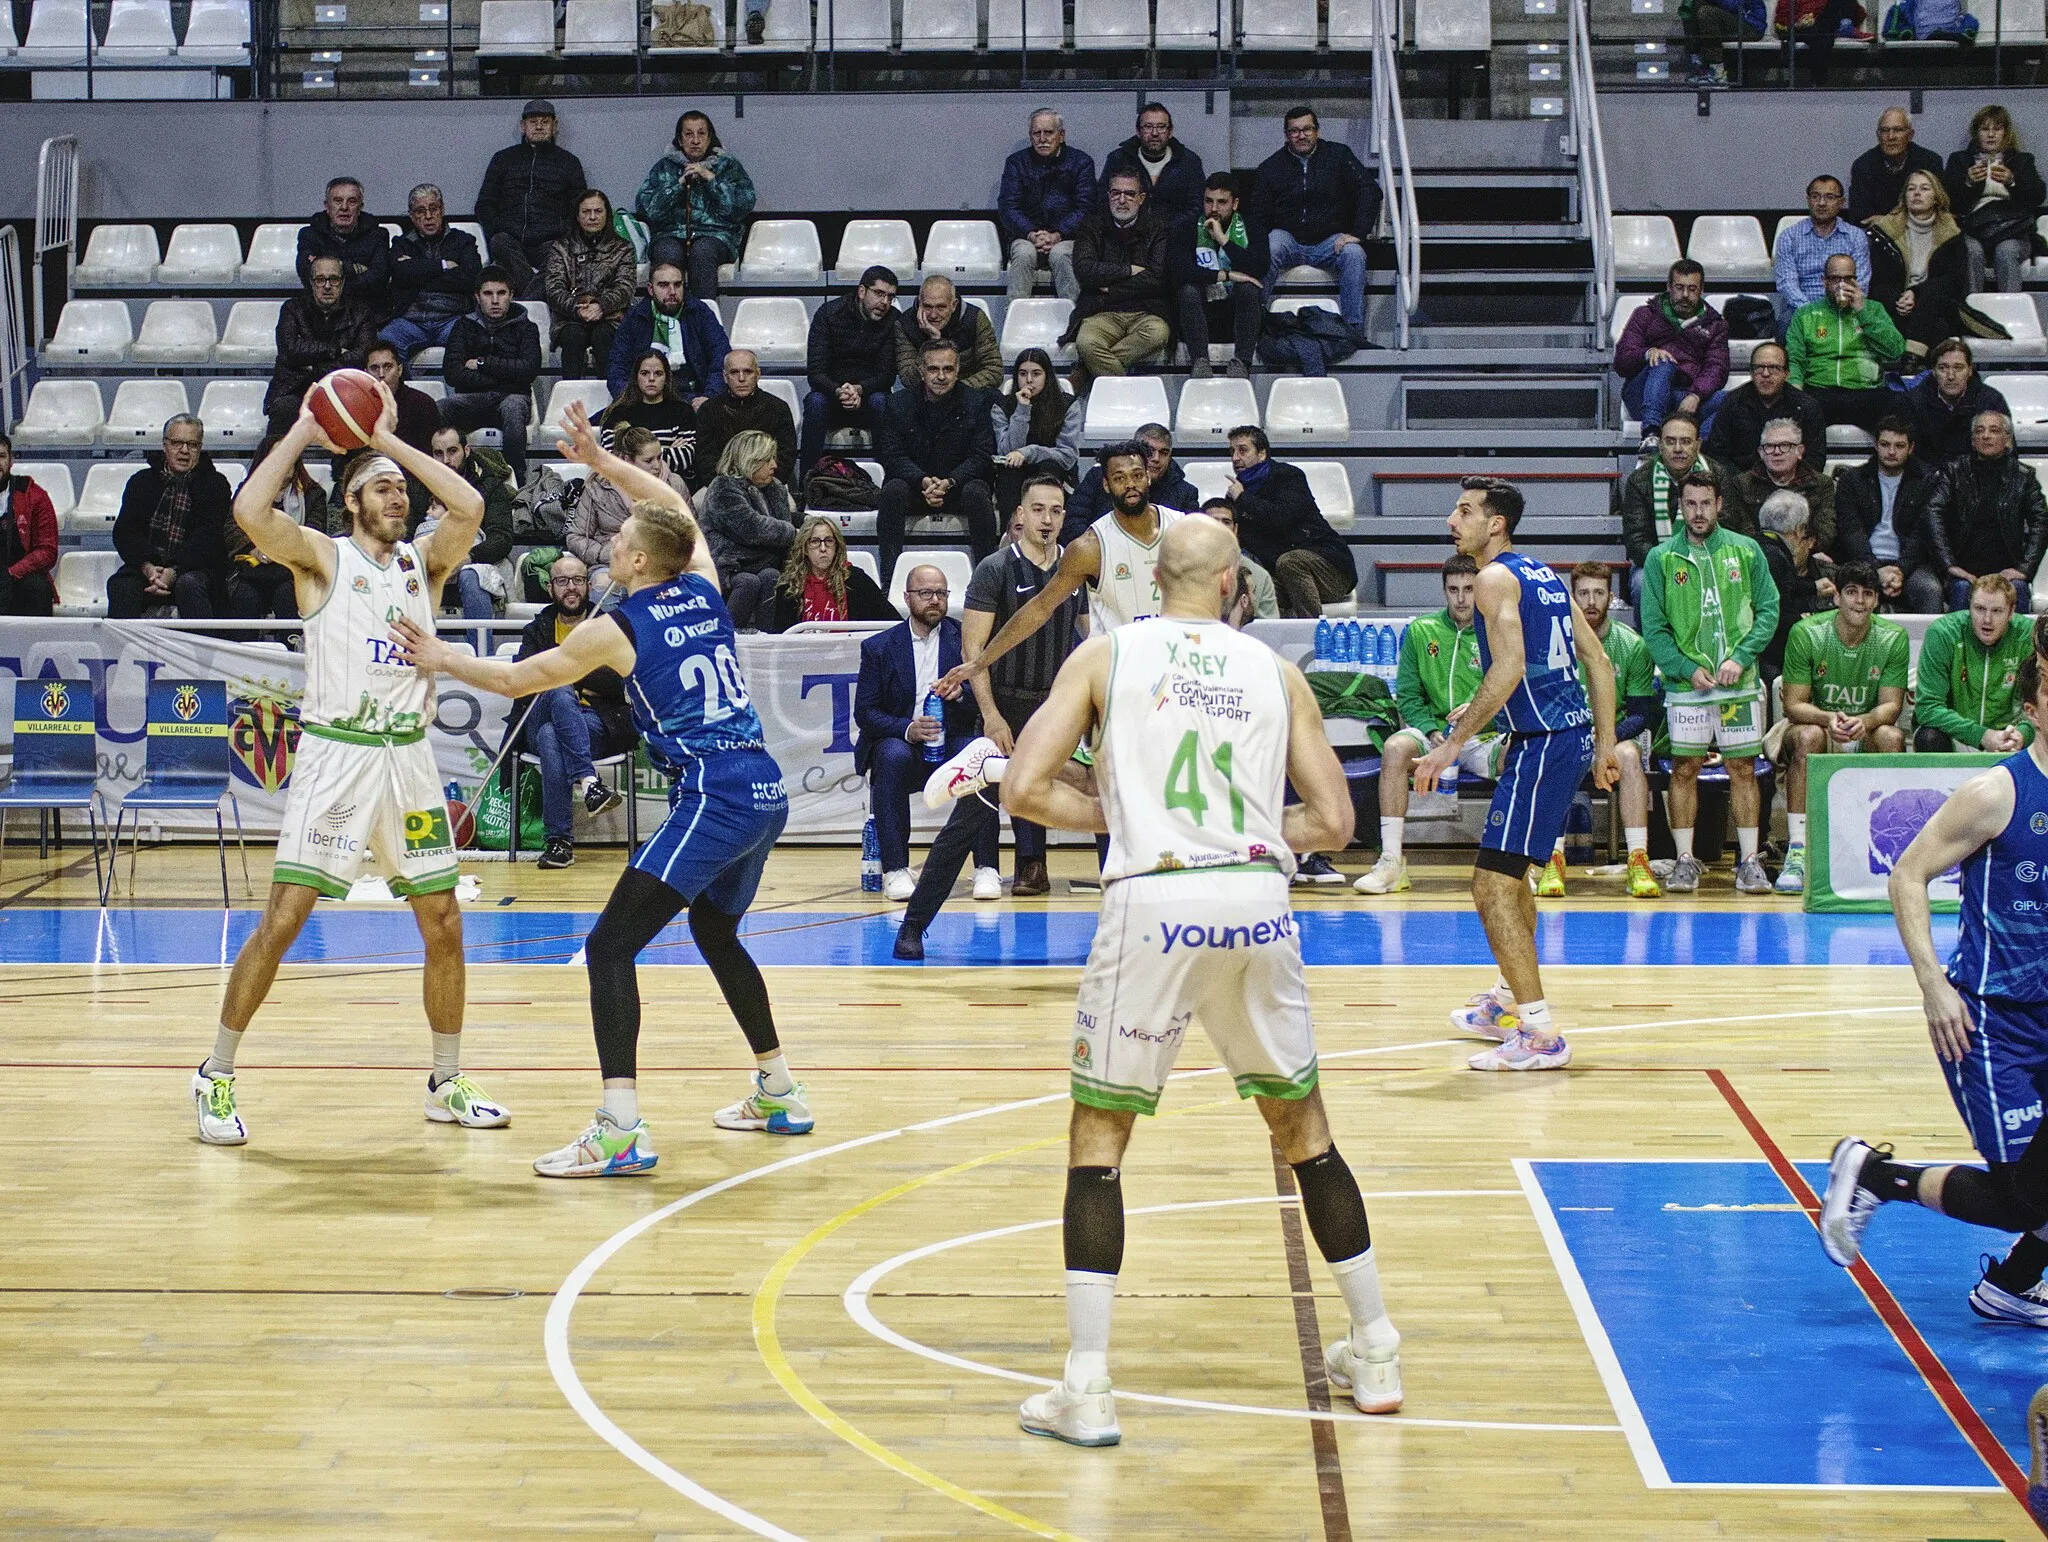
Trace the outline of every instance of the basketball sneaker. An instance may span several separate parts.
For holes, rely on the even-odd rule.
[[[1511,1015],[1504,1018],[1502,1026],[1513,1025],[1512,1030],[1498,1047],[1470,1057],[1468,1064],[1476,1071],[1537,1071],[1567,1067],[1570,1063],[1571,1049],[1561,1036],[1552,1045],[1539,1047]]]
[[[1331,1386],[1349,1393],[1354,1406],[1359,1412],[1369,1414],[1388,1414],[1398,1411],[1403,1402],[1398,1351],[1398,1336],[1392,1345],[1378,1351],[1369,1350],[1362,1356],[1356,1353],[1350,1340],[1340,1340],[1327,1351],[1325,1357],[1326,1374]]]
[[[1782,894],[1801,894],[1805,891],[1807,858],[1806,848],[1802,843],[1789,846],[1775,884],[1775,892]]]
[[[468,1128],[496,1128],[509,1125],[511,1116],[508,1110],[490,1100],[470,1078],[458,1072],[435,1087],[431,1085],[425,1103],[425,1115],[431,1122],[456,1123]]]
[[[1370,870],[1354,883],[1355,891],[1366,894],[1390,894],[1408,890],[1412,887],[1405,858],[1383,853]]]
[[[1868,1161],[1879,1154],[1857,1137],[1845,1137],[1836,1144],[1830,1158],[1829,1176],[1823,1197],[1820,1221],[1820,1237],[1824,1251],[1831,1261],[1844,1268],[1853,1266],[1860,1257],[1860,1238],[1882,1202],[1876,1194],[1860,1185],[1861,1174]]]
[[[1338,885],[1344,882],[1343,874],[1322,853],[1310,853],[1301,856],[1291,882],[1296,885]]]
[[[1539,898],[1564,897],[1566,893],[1565,880],[1565,860],[1562,853],[1554,851],[1549,861],[1545,864],[1534,891]]]
[[[1734,877],[1734,887],[1738,894],[1768,894],[1773,892],[1772,884],[1759,856],[1753,856],[1739,861]]]
[[[793,1083],[791,1092],[779,1095],[765,1091],[763,1073],[757,1070],[754,1075],[754,1090],[745,1098],[716,1112],[713,1117],[715,1125],[726,1130],[760,1132],[779,1135],[801,1135],[810,1133],[814,1126],[814,1118],[804,1099],[805,1089],[801,1083]]]
[[[1694,857],[1683,856],[1676,859],[1664,886],[1670,893],[1688,893],[1697,891],[1701,879],[1704,875],[1704,865]]]
[[[932,810],[944,809],[949,802],[974,794],[990,784],[986,774],[990,759],[1004,760],[993,738],[981,736],[972,740],[951,758],[936,768],[928,778],[924,788],[924,802]]]
[[[1105,1447],[1119,1444],[1121,1437],[1110,1379],[1105,1377],[1092,1381],[1085,1392],[1072,1391],[1063,1381],[1027,1399],[1019,1407],[1019,1424],[1026,1432],[1084,1447]]]
[[[194,1073],[191,1084],[191,1094],[197,1117],[199,1138],[205,1143],[219,1145],[241,1145],[247,1142],[246,1128],[236,1109],[234,1077],[208,1075],[203,1066]]]
[[[1993,1283],[1988,1277],[1989,1272],[2000,1261],[1988,1254],[1981,1257],[1980,1267],[1985,1275],[1969,1296],[1969,1306],[1976,1315],[1991,1321],[2012,1323],[2038,1328],[2048,1328],[2048,1281],[2038,1282],[2026,1292],[2015,1293]]]
[[[2033,1519],[2048,1528],[2048,1385],[2036,1391],[2030,1402],[2027,1417],[2030,1460],[2028,1506]]]
[[[598,1108],[590,1125],[576,1141],[533,1160],[534,1171],[540,1176],[554,1178],[580,1178],[628,1175],[652,1171],[659,1159],[651,1145],[648,1127],[643,1119],[630,1127],[620,1126],[604,1108]]]
[[[1627,884],[1629,896],[1636,898],[1659,898],[1663,892],[1650,866],[1646,853],[1637,851],[1630,853],[1627,866]]]
[[[1499,1041],[1505,1040],[1520,1024],[1515,1016],[1512,1003],[1503,1002],[1493,991],[1488,990],[1474,997],[1467,1007],[1453,1011],[1448,1015],[1452,1026],[1462,1032]]]

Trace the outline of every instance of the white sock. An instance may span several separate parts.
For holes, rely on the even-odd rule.
[[[1107,1353],[1117,1276],[1073,1269],[1065,1273],[1066,1303],[1071,1347],[1065,1365],[1065,1382],[1071,1391],[1086,1392],[1093,1383],[1109,1379]]]
[[[1505,1005],[1512,1005],[1514,1001],[1514,996],[1512,988],[1505,978],[1504,973],[1497,972],[1496,980],[1492,988],[1492,993],[1496,1000]]]
[[[983,763],[983,776],[986,783],[993,785],[1001,783],[1006,772],[1009,757],[998,755],[991,755]]]
[[[1628,853],[1632,855],[1638,852],[1647,852],[1648,827],[1626,826],[1625,837]]]
[[[432,1032],[430,1038],[432,1047],[433,1067],[430,1077],[430,1086],[436,1087],[459,1072],[461,1036],[459,1032],[451,1034]]]
[[[1563,859],[1566,848],[1566,843],[1564,837],[1560,836],[1557,840],[1554,848],[1553,859]]]
[[[1790,845],[1803,846],[1806,841],[1806,815],[1802,813],[1788,813],[1788,840]]]
[[[593,774],[579,779],[576,785],[576,791],[578,795],[586,794],[590,787],[596,784],[598,778]]]
[[[1538,1000],[1520,1004],[1516,1009],[1516,1013],[1523,1027],[1531,1036],[1540,1040],[1546,1040],[1555,1036],[1556,1032],[1546,1000]]]
[[[779,1051],[771,1056],[757,1058],[757,1063],[762,1076],[762,1088],[767,1092],[780,1097],[794,1091],[794,1084],[787,1067],[784,1055]]]
[[[221,1025],[217,1029],[216,1043],[213,1050],[202,1063],[201,1073],[233,1078],[235,1072],[235,1058],[244,1033]]]
[[[1390,857],[1398,861],[1402,858],[1405,816],[1386,816],[1382,815],[1379,822],[1382,842],[1382,859]]]
[[[1386,1314],[1373,1248],[1369,1246],[1364,1252],[1350,1259],[1329,1264],[1349,1309],[1354,1353],[1361,1348],[1383,1350],[1397,1348],[1400,1338]]]
[[[1678,859],[1691,859],[1694,853],[1694,829],[1690,827],[1681,828],[1673,827],[1672,832],[1675,855]]]
[[[639,1122],[637,1099],[637,1084],[630,1086],[604,1086],[602,1090],[601,1107],[620,1128],[629,1129]]]
[[[1759,833],[1757,827],[1737,827],[1739,855],[1741,861],[1747,861],[1756,856],[1759,843]]]

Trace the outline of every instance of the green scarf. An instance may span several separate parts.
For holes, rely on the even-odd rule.
[[[669,316],[658,309],[651,308],[653,325],[652,336],[652,345],[672,360],[682,357],[685,352],[680,312],[675,316]]]
[[[1678,490],[1683,480],[1674,481],[1660,455],[1654,457],[1651,462],[1653,474],[1651,500],[1657,541],[1661,541],[1675,534],[1679,525]],[[1705,457],[1701,454],[1687,473],[1708,468]]]
[[[1216,264],[1218,272],[1227,272],[1232,268],[1226,248],[1230,245],[1243,247],[1248,245],[1247,233],[1241,214],[1234,214],[1225,232],[1226,238],[1224,246],[1219,246],[1210,236],[1206,219],[1198,227],[1198,249],[1206,249],[1216,252]]]

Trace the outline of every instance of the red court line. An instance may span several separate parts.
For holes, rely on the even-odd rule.
[[[2027,1478],[1966,1396],[1884,1283],[1865,1260],[1860,1260],[1848,1271],[1880,1317],[1992,1473],[2028,1514]],[[1818,1232],[1821,1203],[1803,1176],[1748,1107],[1722,1071],[1710,1068],[1705,1073],[1755,1142],[1778,1177]]]

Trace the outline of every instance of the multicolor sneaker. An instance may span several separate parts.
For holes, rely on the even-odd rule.
[[[1019,1424],[1026,1432],[1089,1448],[1118,1445],[1122,1436],[1117,1419],[1111,1383],[1107,1377],[1092,1382],[1084,1393],[1071,1390],[1063,1380],[1051,1388],[1026,1399],[1019,1407]]]
[[[1804,843],[1789,846],[1774,886],[1778,894],[1803,894],[1806,884],[1807,851]]]
[[[1476,1071],[1538,1071],[1567,1067],[1571,1059],[1571,1048],[1561,1036],[1549,1045],[1539,1046],[1513,1016],[1503,1019],[1503,1026],[1513,1025],[1512,1030],[1498,1047],[1470,1057],[1468,1064]]]
[[[217,1145],[241,1145],[247,1142],[247,1130],[237,1111],[233,1076],[208,1075],[203,1066],[194,1072],[191,1084],[191,1094],[197,1116],[199,1138],[205,1143]]]
[[[648,1127],[643,1119],[630,1127],[620,1126],[605,1109],[599,1108],[583,1134],[570,1144],[533,1160],[536,1175],[553,1178],[580,1178],[628,1175],[652,1171],[659,1159],[651,1144]]]
[[[1369,871],[1356,880],[1353,888],[1359,893],[1379,895],[1409,890],[1412,886],[1405,858],[1383,852]]]
[[[728,1130],[760,1132],[779,1135],[802,1135],[810,1133],[814,1126],[814,1118],[804,1099],[805,1087],[800,1083],[793,1083],[790,1093],[778,1095],[765,1091],[763,1073],[757,1070],[754,1077],[754,1090],[748,1097],[716,1112],[713,1117],[715,1126]]]
[[[973,794],[988,786],[987,770],[990,759],[1004,760],[994,740],[986,735],[972,740],[962,749],[932,772],[925,783],[923,795],[927,808],[934,810],[944,809],[948,803]]]
[[[1551,857],[1544,867],[1535,889],[1538,898],[1556,898],[1566,896],[1565,875],[1565,860],[1562,853],[1554,851]]]
[[[1505,1003],[1490,990],[1477,995],[1465,1008],[1452,1011],[1449,1015],[1451,1025],[1461,1032],[1498,1041],[1505,1040],[1518,1026],[1512,1003]]]
[[[1398,1336],[1393,1345],[1361,1356],[1356,1353],[1350,1340],[1341,1340],[1327,1351],[1325,1357],[1326,1375],[1331,1386],[1349,1393],[1354,1406],[1359,1412],[1369,1414],[1390,1414],[1399,1410],[1403,1400],[1398,1352]]]
[[[435,1087],[430,1084],[425,1106],[426,1117],[433,1122],[456,1123],[468,1128],[496,1128],[508,1125],[511,1119],[510,1111],[491,1101],[469,1077],[458,1072]]]
[[[1627,884],[1629,896],[1636,898],[1660,898],[1663,892],[1651,868],[1646,853],[1642,851],[1631,851],[1627,866]]]
[[[1831,1155],[1828,1181],[1823,1195],[1819,1231],[1824,1251],[1831,1261],[1844,1268],[1852,1267],[1860,1257],[1860,1239],[1881,1204],[1879,1196],[1861,1185],[1860,1178],[1866,1164],[1879,1153],[1857,1137],[1845,1137],[1836,1144]]]
[[[1976,1315],[1991,1321],[2012,1323],[2037,1328],[2048,1328],[2048,1281],[2038,1282],[2024,1293],[2014,1293],[1988,1280],[1988,1271],[1999,1262],[1988,1254],[1981,1257],[1980,1266],[1986,1277],[1981,1279],[1969,1297],[1969,1306]]]

